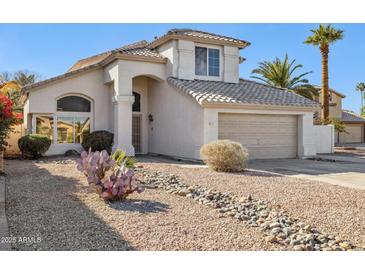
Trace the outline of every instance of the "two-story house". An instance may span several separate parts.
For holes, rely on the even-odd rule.
[[[81,150],[82,137],[94,130],[107,130],[114,133],[114,148],[122,148],[130,155],[137,153],[153,153],[188,158],[198,159],[200,146],[208,142],[219,139],[230,139],[240,142],[248,148],[251,158],[292,158],[316,155],[315,141],[313,135],[313,113],[319,109],[319,104],[283,89],[247,80],[239,80],[239,65],[244,61],[239,52],[251,44],[247,41],[221,35],[188,29],[173,29],[151,42],[141,41],[77,61],[66,73],[28,86],[24,90],[27,96],[24,112],[25,122],[28,132],[44,134],[50,137],[53,142],[47,154],[60,154],[70,149]]]
[[[335,144],[361,143],[365,142],[365,119],[361,117],[355,113],[351,111],[345,110],[342,107],[342,101],[346,96],[335,90],[330,89],[330,95],[329,108],[330,118],[335,119],[344,123],[345,127],[345,132],[335,132]],[[320,92],[321,87],[318,87],[318,96],[316,96],[315,100],[322,103]],[[320,112],[318,112],[317,118],[320,118]]]

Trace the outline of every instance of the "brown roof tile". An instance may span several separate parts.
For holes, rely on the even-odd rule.
[[[169,84],[183,91],[193,97],[199,104],[208,103],[234,103],[238,104],[271,105],[289,106],[308,107],[316,108],[320,106],[318,103],[284,89],[248,80],[243,80],[239,83],[228,83],[220,81],[190,80],[185,80],[169,77],[167,80]]]
[[[352,123],[365,123],[365,118],[363,118],[355,113],[347,110],[343,110],[342,112],[342,116],[341,121],[347,123],[345,122]]]

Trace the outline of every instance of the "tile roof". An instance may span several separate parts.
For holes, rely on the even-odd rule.
[[[147,47],[149,43],[145,40],[143,40],[132,44],[126,45],[116,49],[108,51],[92,56],[82,59],[76,62],[68,71],[68,72],[83,68],[100,62],[113,54],[117,53],[136,56],[140,56],[156,58],[161,60],[165,58],[165,57],[158,53],[154,50]]]
[[[243,48],[250,45],[250,43],[244,40],[238,39],[231,37],[212,33],[198,30],[188,29],[171,29],[165,34],[161,36],[156,38],[151,44],[152,47],[159,45],[159,41],[163,41],[170,36],[178,35],[176,36],[183,36],[191,38],[205,39],[217,42],[225,42],[229,43],[234,44],[240,48]]]
[[[183,91],[193,97],[199,104],[208,103],[227,103],[263,105],[294,106],[318,108],[320,103],[313,101],[284,89],[248,80],[244,80],[242,79],[240,83],[227,83],[219,81],[191,80],[185,80],[169,77],[167,80],[169,84]]]
[[[365,123],[365,119],[358,115],[353,112],[346,110],[342,110],[342,116],[341,121],[346,122],[361,123]]]
[[[109,57],[115,54],[120,54],[128,56],[143,57],[147,57],[162,61],[166,58],[155,51],[155,50],[147,48],[148,42],[144,40],[139,42],[121,47],[113,50],[89,57],[78,61],[65,73],[30,85],[24,87],[22,90],[24,92],[30,89],[44,85],[52,82],[58,80],[74,75],[81,72],[101,66],[103,61]]]

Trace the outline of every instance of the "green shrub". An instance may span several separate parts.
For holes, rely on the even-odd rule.
[[[18,140],[18,145],[24,157],[28,158],[32,158],[35,159],[41,157],[49,148],[51,144],[51,140],[46,136],[35,134],[29,134],[22,137]]]
[[[112,150],[114,134],[110,132],[106,131],[94,131],[85,137],[82,143],[82,145],[85,150],[85,151],[89,151],[90,147],[92,152],[105,150],[110,154]]]
[[[200,150],[200,154],[201,158],[208,167],[216,171],[225,172],[238,172],[244,170],[249,156],[246,148],[241,145],[240,143],[228,140],[219,140],[208,143],[202,146]]]

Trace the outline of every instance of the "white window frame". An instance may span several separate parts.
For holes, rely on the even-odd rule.
[[[195,44],[194,49],[194,74],[197,78],[206,79],[218,79],[222,78],[222,74],[223,72],[222,67],[223,61],[222,48],[218,46],[207,45],[201,44]],[[196,62],[195,64],[196,56],[196,47],[206,48],[207,49],[206,53],[207,63],[207,68],[206,75],[200,75],[196,74]],[[219,75],[217,76],[209,75],[209,49],[219,50]]]

